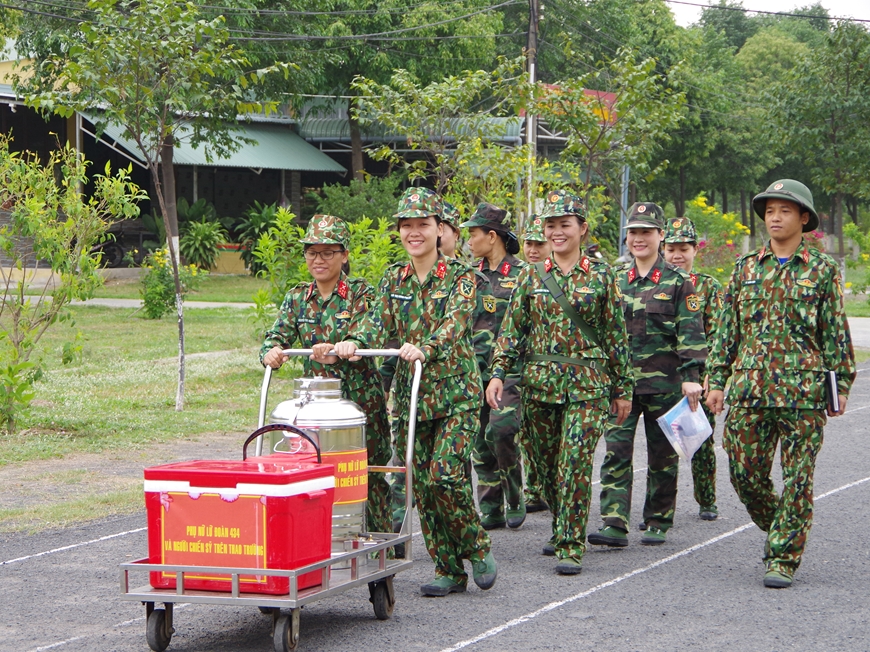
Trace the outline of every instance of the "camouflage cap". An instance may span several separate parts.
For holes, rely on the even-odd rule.
[[[540,242],[546,242],[546,238],[543,231],[543,220],[538,215],[534,214],[530,216],[529,222],[526,226],[523,236],[523,241]]]
[[[344,249],[348,249],[350,237],[350,232],[346,223],[340,218],[329,215],[324,215],[321,214],[312,216],[304,237],[300,242],[311,245],[316,244],[336,244],[341,245]]]
[[[444,219],[444,209],[442,199],[433,191],[429,189],[420,187],[411,187],[404,192],[398,203],[397,213],[393,216],[398,219],[420,218],[434,216],[440,220]]]
[[[461,218],[459,211],[453,204],[442,199],[443,213],[440,220],[445,223],[455,230],[458,234],[459,230],[459,221]]]
[[[575,215],[583,221],[586,221],[586,210],[585,205],[581,198],[565,190],[557,190],[549,193],[545,199],[545,205],[543,210],[538,216],[543,220],[555,217],[560,217],[568,215]]]
[[[682,217],[668,220],[665,231],[664,244],[697,243],[697,234],[693,223],[689,218]]]
[[[805,233],[815,230],[819,225],[819,217],[814,207],[813,197],[809,188],[799,181],[788,179],[782,179],[771,184],[764,192],[757,195],[753,198],[753,207],[757,215],[763,220],[766,212],[766,201],[770,198],[785,199],[797,203],[803,211],[809,212],[810,216],[808,223],[801,229]]]
[[[626,229],[643,228],[652,228],[664,230],[664,210],[658,205],[651,202],[638,202],[633,204],[630,210],[628,219],[624,228]]]
[[[510,230],[509,222],[510,214],[507,210],[498,207],[490,203],[482,202],[477,207],[474,213],[469,220],[459,225],[464,228],[477,227],[487,228],[491,230],[506,232]]]

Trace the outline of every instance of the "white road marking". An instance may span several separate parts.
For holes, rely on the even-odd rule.
[[[675,560],[742,532],[754,526],[751,522],[657,561],[647,566],[639,568],[565,599],[549,603],[541,608],[486,631],[470,639],[462,641],[439,652],[455,652],[497,635],[502,632],[532,620],[547,613],[638,575],[642,574]],[[850,483],[815,497],[815,501],[819,500],[870,481],[870,477],[866,477],[860,480]]]
[[[73,544],[34,554],[0,562],[0,566],[14,563],[36,558],[77,548],[83,546],[92,544],[144,531],[148,528],[143,527],[119,533],[108,535],[95,539],[83,542]]]

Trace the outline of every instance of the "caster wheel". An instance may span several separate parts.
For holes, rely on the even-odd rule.
[[[299,626],[299,609],[293,609],[290,615],[282,615],[277,618],[273,638],[274,648],[275,652],[289,652],[297,649],[300,637]]]
[[[164,609],[154,609],[147,618],[146,627],[146,637],[149,647],[155,652],[163,652],[170,644],[172,633],[166,626],[166,613]]]
[[[382,620],[388,620],[392,615],[395,602],[395,597],[392,585],[392,577],[388,577],[384,579],[369,584],[370,594],[370,601],[373,605],[374,612],[377,619]]]
[[[261,614],[269,616],[273,615],[277,611],[280,609],[273,607],[267,607],[259,606],[258,609]]]

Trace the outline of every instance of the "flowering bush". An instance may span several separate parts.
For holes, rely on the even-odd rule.
[[[706,196],[702,193],[688,203],[685,216],[692,220],[697,232],[699,250],[695,267],[725,281],[730,274],[736,259],[741,253],[739,245],[743,236],[749,234],[749,228],[741,224],[739,217],[736,213],[723,213],[714,206],[708,205]]]
[[[143,298],[143,309],[146,317],[150,319],[159,319],[166,314],[172,312],[176,305],[175,294],[175,287],[168,247],[152,251],[143,261],[143,268],[147,271],[143,277],[141,293]],[[179,266],[179,275],[183,297],[198,286],[201,278],[209,272],[198,269],[195,265]]]

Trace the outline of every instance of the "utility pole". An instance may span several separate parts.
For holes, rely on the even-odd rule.
[[[526,141],[529,151],[527,186],[527,211],[524,220],[529,220],[535,209],[535,177],[534,172],[537,149],[536,144],[536,118],[527,108],[526,115]],[[536,67],[538,43],[538,32],[539,4],[538,0],[529,0],[529,24],[527,46],[527,55],[530,86],[534,86],[537,80],[536,73]]]

